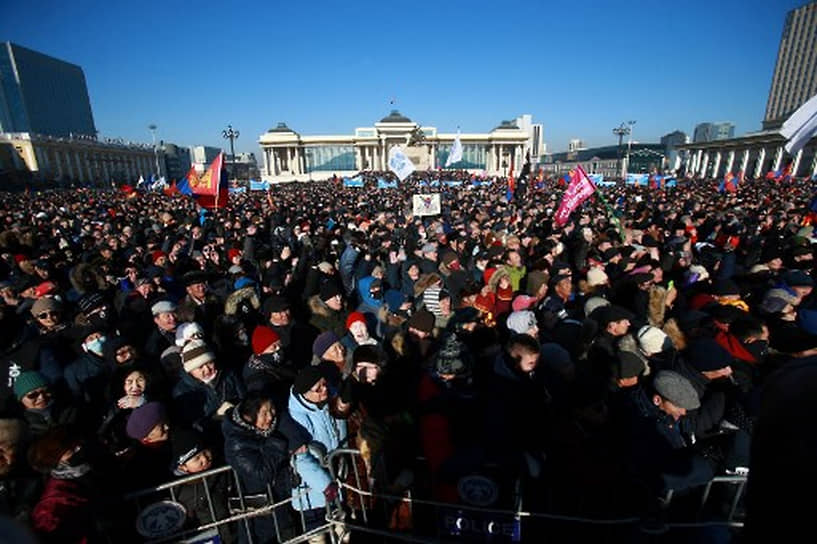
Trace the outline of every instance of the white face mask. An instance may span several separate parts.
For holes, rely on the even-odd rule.
[[[85,351],[92,353],[98,356],[103,356],[104,351],[104,345],[106,340],[106,336],[102,336],[91,341],[87,342],[83,345]]]

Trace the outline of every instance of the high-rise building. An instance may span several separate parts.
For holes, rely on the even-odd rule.
[[[178,146],[174,144],[161,141],[159,149],[164,159],[164,171],[161,173],[169,180],[180,180],[189,172],[191,165],[191,154],[189,148]]]
[[[734,124],[729,122],[720,122],[716,123],[707,122],[696,125],[694,132],[693,142],[705,142],[719,140],[729,139],[734,137]]]
[[[9,42],[0,44],[0,132],[11,133],[29,133],[60,137],[79,136],[97,137],[85,77],[82,69],[78,66]]]
[[[784,25],[776,62],[763,125],[764,129],[778,128],[796,109],[817,93],[817,0],[788,12]]]
[[[533,123],[531,114],[524,114],[516,119],[515,123],[518,128],[527,132],[529,136],[528,141],[525,146],[524,155],[530,154],[531,163],[535,164],[539,162],[541,157],[545,154],[545,145],[543,139],[543,124]]]

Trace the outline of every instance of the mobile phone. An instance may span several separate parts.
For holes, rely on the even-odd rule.
[[[668,290],[672,290],[674,287],[674,280],[670,280],[668,283],[667,288]]]

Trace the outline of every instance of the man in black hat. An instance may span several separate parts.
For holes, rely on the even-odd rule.
[[[195,322],[201,325],[205,332],[206,337],[210,338],[215,320],[224,310],[224,305],[216,296],[209,292],[208,285],[208,277],[206,273],[201,271],[190,271],[181,278],[186,290],[186,296],[178,303],[177,315],[180,322]]]
[[[345,317],[343,298],[340,290],[334,282],[326,282],[320,288],[320,293],[310,298],[308,302],[309,308],[312,314],[310,320],[310,324],[320,333],[328,331],[332,331],[341,338],[345,333]]]

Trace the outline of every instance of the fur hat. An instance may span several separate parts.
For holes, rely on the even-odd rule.
[[[41,313],[47,311],[60,312],[63,308],[62,303],[56,299],[49,297],[44,297],[36,300],[31,308],[31,314],[35,317]]]

